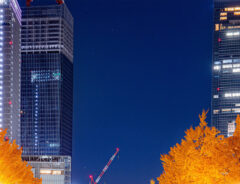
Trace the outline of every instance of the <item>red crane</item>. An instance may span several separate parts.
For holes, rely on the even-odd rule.
[[[29,7],[31,6],[31,2],[33,2],[33,0],[26,0],[26,6]]]
[[[34,1],[32,0],[26,0],[26,6],[29,7],[30,7],[32,2]],[[64,0],[56,0],[57,4],[61,5],[62,4],[64,3]]]
[[[64,0],[56,0],[57,4],[59,4],[59,5],[64,3]]]
[[[98,184],[100,180],[105,173],[108,169],[112,162],[115,158],[120,150],[121,149],[117,148],[116,151],[113,156],[112,156],[107,164],[102,171],[100,175],[99,175],[95,181],[94,180],[92,175],[89,176],[91,181],[91,184]]]

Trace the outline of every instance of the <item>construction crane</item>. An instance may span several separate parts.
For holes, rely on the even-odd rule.
[[[34,1],[32,0],[26,0],[26,6],[29,7],[30,7],[32,2]],[[57,4],[61,5],[62,4],[64,3],[64,0],[56,0]]]
[[[115,153],[114,154],[110,159],[106,166],[104,168],[101,173],[94,182],[93,175],[91,175],[89,176],[91,181],[90,180],[91,184],[98,184],[100,180],[105,173],[108,169],[112,162],[115,158],[119,152],[120,150],[121,149],[117,148]]]
[[[31,2],[33,2],[33,0],[26,0],[26,6],[29,7],[31,6]]]
[[[64,3],[64,0],[56,0],[57,4],[61,5],[62,4]]]

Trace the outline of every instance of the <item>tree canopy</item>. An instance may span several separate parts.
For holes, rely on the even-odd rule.
[[[21,158],[22,151],[16,143],[14,140],[11,144],[11,142],[5,140],[5,136],[7,132],[8,131],[4,130],[0,129],[0,184],[40,184],[42,183],[41,179],[34,178],[34,176],[31,170],[31,166],[28,165],[27,162],[23,162]]]
[[[174,147],[170,148],[170,152],[167,154],[161,156],[162,163],[164,171],[163,172],[158,179],[159,184],[214,184],[240,184],[240,116],[237,116],[236,121],[236,128],[235,132],[233,136],[227,138],[220,134],[220,132],[214,127],[207,127],[206,116],[207,113],[204,110],[203,113],[199,116],[200,120],[200,124],[195,129],[191,127],[191,128],[187,130],[184,139],[182,139],[180,144],[177,143]],[[155,184],[152,180],[150,184]]]

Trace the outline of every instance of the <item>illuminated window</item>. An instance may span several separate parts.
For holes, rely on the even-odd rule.
[[[240,93],[226,93],[224,96],[227,98],[234,97],[240,97]]]
[[[222,68],[232,68],[232,65],[230,64],[228,65],[223,65]]]
[[[32,71],[31,74],[31,82],[43,82],[52,81],[56,81],[61,79],[61,74],[58,70],[51,72],[53,71],[48,70],[44,70],[40,71],[40,70],[38,71]]]
[[[230,32],[226,33],[226,36],[230,37],[235,36],[239,36],[240,34],[240,32]]]
[[[52,170],[48,170],[44,169],[45,170],[41,169],[40,172],[40,174],[51,174],[52,172]]]
[[[240,104],[238,103],[239,104],[235,104],[236,107],[240,107]]]
[[[220,16],[227,16],[227,12],[222,12],[221,11]]]
[[[222,109],[222,112],[231,112],[231,109]]]
[[[235,6],[234,11],[236,11],[240,10],[240,7],[236,7]]]
[[[234,12],[235,17],[236,16],[240,15],[240,12]]]
[[[235,121],[231,121],[233,122],[229,122],[228,125],[228,137],[233,136],[233,135],[235,131]]]
[[[213,98],[215,99],[219,98],[219,95],[214,95]]]
[[[225,8],[225,11],[234,11],[234,8]]]
[[[227,17],[220,17],[220,20],[227,20]]]
[[[40,172],[40,174],[49,175],[63,175],[64,172],[61,170],[55,170],[45,169],[41,169]]]
[[[6,4],[8,2],[5,0],[0,0],[0,4],[3,5],[1,4]]]
[[[221,62],[219,61],[215,61],[214,64],[221,64]]]
[[[215,31],[219,31],[220,27],[219,24],[215,24]]]
[[[240,112],[240,108],[233,108],[232,111],[236,113],[239,113]]]
[[[52,173],[52,175],[62,175],[62,171],[58,170],[53,170]]]
[[[219,110],[213,110],[213,114],[218,114],[219,112]]]
[[[232,63],[232,60],[230,59],[226,60],[223,60],[223,63]]]
[[[214,66],[214,70],[220,70],[221,68],[221,66]]]
[[[226,92],[225,97],[232,97],[232,94],[231,93],[227,93]]]
[[[225,8],[225,11],[239,11],[240,9],[240,7],[228,7],[230,8]]]
[[[232,96],[235,97],[240,97],[240,93],[232,93]]]
[[[234,68],[239,67],[240,67],[240,64],[233,64],[233,66]]]
[[[235,68],[237,69],[233,69],[233,73],[239,73],[240,72],[240,68]]]

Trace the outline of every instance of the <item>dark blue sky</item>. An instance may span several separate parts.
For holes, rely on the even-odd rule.
[[[212,18],[213,6],[211,0],[187,0],[183,1],[175,0],[170,1],[156,0],[65,0],[75,19],[75,23],[74,96],[74,116],[73,179],[73,184],[89,184],[89,174],[98,175],[110,157],[114,152],[116,147],[120,147],[120,158],[115,160],[101,182],[108,184],[147,184],[151,178],[159,176],[162,171],[160,159],[160,154],[168,152],[170,147],[184,137],[184,131],[192,125],[198,125],[198,115],[202,110],[210,108],[211,82],[211,68]],[[54,0],[48,0],[49,3],[54,3]]]

